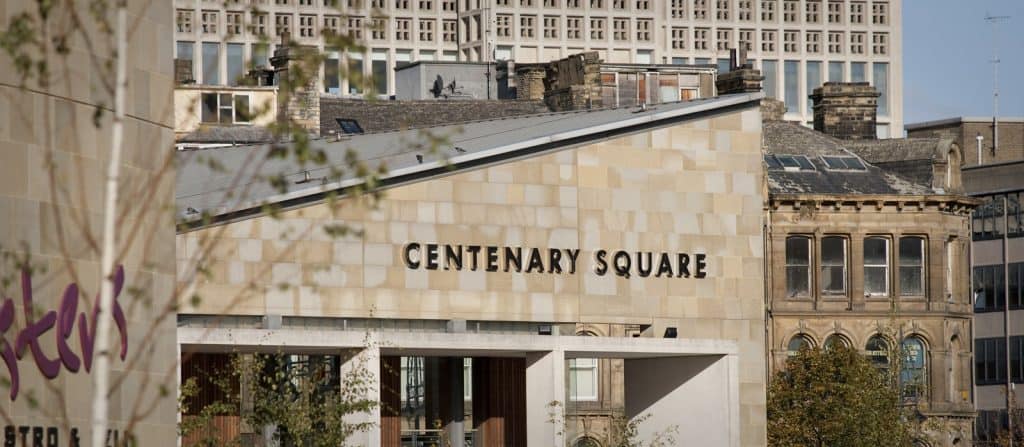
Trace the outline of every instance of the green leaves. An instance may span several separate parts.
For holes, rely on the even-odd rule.
[[[819,446],[842,447],[909,446],[912,441],[912,428],[901,404],[900,391],[890,372],[877,369],[857,351],[843,346],[833,346],[826,350],[804,349],[787,361],[786,368],[775,375],[768,388],[768,432],[769,446]]]

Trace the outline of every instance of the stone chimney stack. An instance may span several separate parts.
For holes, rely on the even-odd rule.
[[[317,50],[313,48],[298,46],[291,42],[289,33],[283,33],[281,44],[275,50],[273,56],[270,61],[273,67],[278,84],[277,103],[277,119],[279,123],[290,121],[314,135],[319,136],[320,126],[320,94],[319,77],[317,73],[318,68],[305,66],[311,58],[306,57],[308,52]],[[304,69],[305,80],[299,77],[296,69]]]
[[[827,82],[822,87],[816,88],[811,96],[813,101],[814,129],[840,139],[855,140],[871,140],[876,139],[877,101],[880,93],[866,82],[843,83],[835,82]]]
[[[731,71],[724,73],[719,73],[715,83],[718,95],[741,93],[759,92],[762,88],[761,82],[764,78],[761,74],[759,70],[753,68],[751,64],[746,61],[746,54],[745,50],[732,49],[730,52],[730,63]]]

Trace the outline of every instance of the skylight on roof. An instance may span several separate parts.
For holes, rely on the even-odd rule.
[[[866,166],[857,157],[839,156],[824,156],[822,158],[826,165],[831,170],[845,170],[866,171]]]
[[[816,169],[813,164],[806,156],[790,155],[777,155],[769,154],[764,156],[765,162],[769,170],[804,171],[815,171]]]

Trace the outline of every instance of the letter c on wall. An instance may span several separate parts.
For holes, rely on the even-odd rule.
[[[403,253],[403,259],[406,265],[410,269],[418,269],[420,265],[419,259],[421,250],[419,243],[410,243],[405,246]],[[416,259],[413,258],[412,253],[414,250],[416,253]]]

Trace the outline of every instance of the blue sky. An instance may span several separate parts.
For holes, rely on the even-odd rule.
[[[987,13],[995,16],[1008,14],[1011,18],[998,24],[1000,66],[999,71],[1000,101],[1000,116],[1024,116],[1024,0],[903,0],[904,50],[903,58],[904,74],[904,122],[909,123],[959,116],[992,116],[993,69],[991,64],[993,35],[991,27],[984,19]]]

